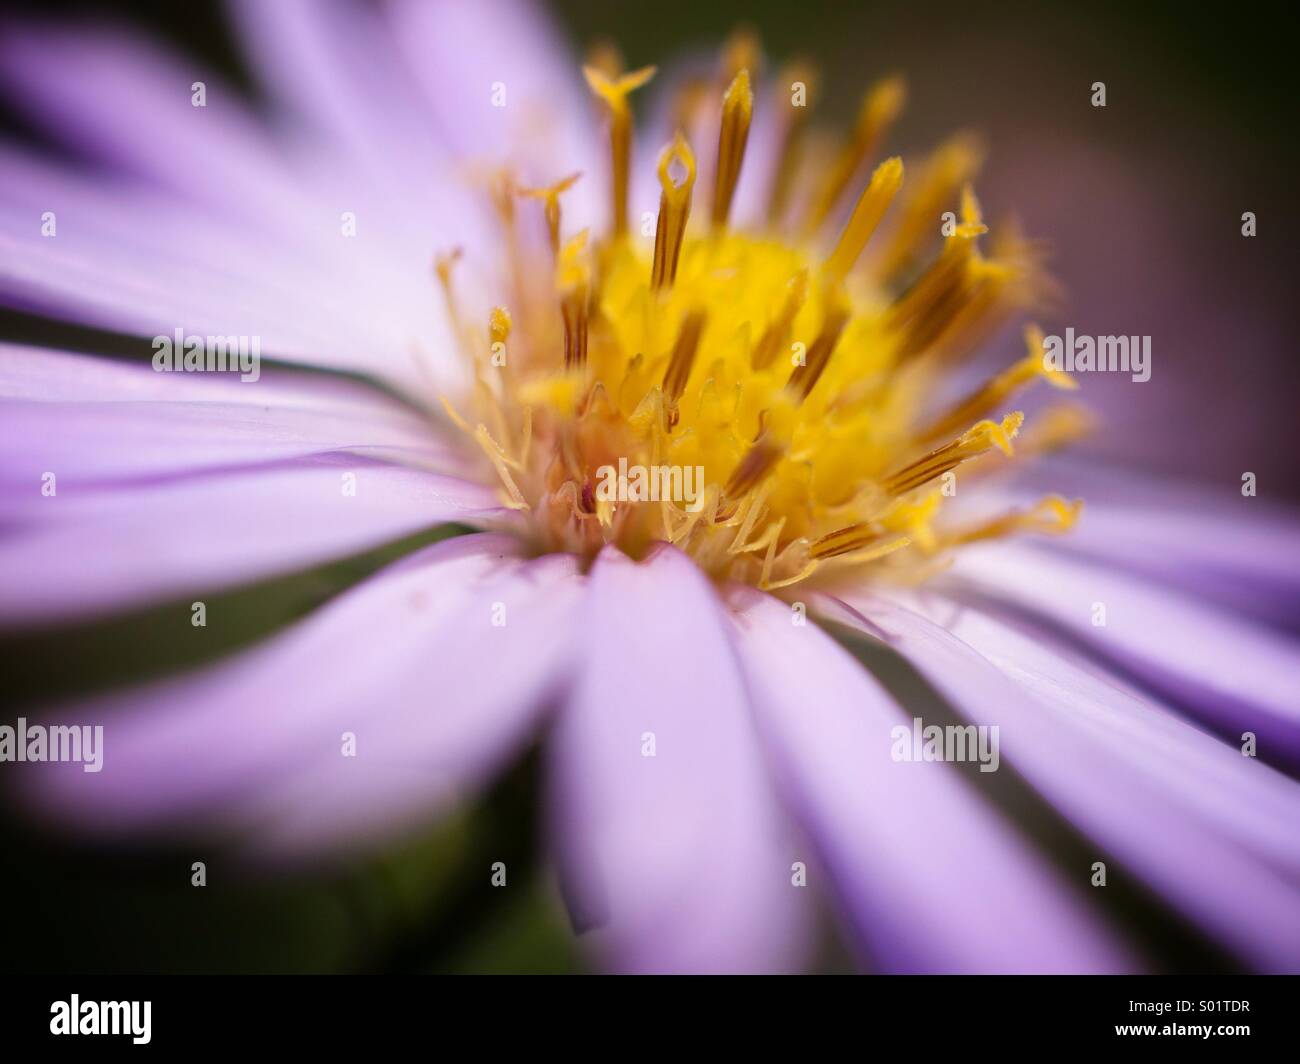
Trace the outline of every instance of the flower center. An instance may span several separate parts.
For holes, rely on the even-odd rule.
[[[1007,407],[1016,391],[1040,377],[1057,387],[1074,388],[1072,379],[1044,365],[1041,332],[1029,327],[1025,357],[956,401],[934,403],[961,360],[1009,316],[1034,304],[1044,287],[1032,247],[1012,233],[987,256],[977,244],[988,230],[967,181],[976,153],[961,138],[936,152],[908,193],[898,157],[879,163],[854,200],[851,188],[901,105],[901,85],[890,79],[868,93],[853,131],[829,157],[807,163],[797,91],[778,78],[780,151],[764,223],[743,229],[730,223],[755,103],[747,68],[734,71],[721,95],[708,203],[696,210],[698,163],[682,131],[664,151],[658,166],[661,194],[653,241],[638,239],[627,228],[630,93],[653,75],[652,68],[624,75],[608,62],[585,72],[609,119],[611,216],[604,239],[563,238],[560,199],[577,174],[546,188],[521,190],[504,174],[494,188],[509,250],[509,304],[492,310],[486,338],[460,321],[451,279],[453,256],[440,260],[438,270],[462,343],[473,365],[473,389],[446,410],[488,457],[508,506],[527,512],[538,549],[591,556],[609,542],[638,557],[658,541],[673,542],[712,575],[772,588],[794,584],[822,568],[870,565],[882,574],[933,566],[936,555],[964,543],[1023,530],[1058,532],[1070,528],[1081,505],[1050,496],[1029,510],[956,525],[942,521],[943,504],[961,482],[975,484],[996,455],[1009,456],[1024,415]],[[1021,458],[1069,442],[1079,424],[1067,414],[1047,419],[1044,430],[1017,443]],[[540,202],[549,240],[530,249],[521,238],[514,197],[520,192]],[[696,126],[683,93],[682,126]]]

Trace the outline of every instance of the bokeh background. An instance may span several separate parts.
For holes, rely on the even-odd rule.
[[[1245,470],[1257,473],[1261,497],[1300,500],[1300,452],[1292,430],[1300,392],[1294,286],[1297,245],[1294,38],[1281,7],[1099,2],[1068,6],[1014,2],[746,2],[558,0],[549,6],[579,54],[598,37],[616,40],[631,66],[712,50],[740,22],[759,31],[772,66],[800,54],[821,67],[818,120],[848,122],[868,81],[893,70],[908,77],[910,103],[889,147],[911,157],[961,128],[980,132],[990,151],[978,189],[990,217],[1014,212],[1030,235],[1046,240],[1066,299],[1042,322],[1051,331],[1152,336],[1152,380],[1137,386],[1121,375],[1088,376],[1083,396],[1102,416],[1101,430],[1083,447],[1084,460],[1119,464],[1235,491]],[[259,877],[192,848],[104,853],[35,834],[11,813],[0,819],[0,898],[11,918],[0,951],[0,968],[13,970],[532,971],[579,970],[582,962],[536,847],[536,760],[528,759],[479,804],[384,857],[277,878]],[[42,696],[94,687],[218,654],[300,615],[386,559],[379,553],[281,581],[225,604],[242,619],[220,645],[209,639],[200,653],[178,643],[160,617],[145,612],[123,625],[0,640],[0,690],[7,720]],[[222,71],[257,100],[217,3],[9,0],[5,13],[59,19],[112,16],[139,24]],[[118,337],[0,310],[0,337],[122,356],[139,348]],[[52,151],[37,121],[20,116],[0,99],[0,133]],[[519,890],[485,890],[485,868],[504,859]],[[1021,353],[1013,335],[987,355],[997,365]],[[189,887],[193,860],[208,861],[208,887]],[[1257,214],[1258,236],[1241,236],[1243,211]],[[1107,107],[1089,103],[1095,81],[1106,83]],[[828,944],[824,968],[844,968],[846,961]]]

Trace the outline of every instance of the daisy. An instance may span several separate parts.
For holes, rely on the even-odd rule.
[[[108,837],[202,829],[259,857],[288,861],[383,844],[471,797],[541,737],[546,831],[565,903],[596,965],[619,971],[797,971],[811,963],[821,902],[865,969],[896,972],[1117,972],[1162,968],[1156,930],[1170,927],[1231,967],[1290,972],[1300,967],[1300,759],[1293,520],[1250,497],[1218,500],[1049,461],[1019,480],[1011,474],[1068,446],[1086,423],[1075,405],[1050,405],[1026,422],[1020,400],[1077,387],[1045,362],[1040,329],[989,379],[970,372],[970,355],[1052,296],[1038,249],[1011,225],[991,227],[972,188],[979,148],[961,137],[908,164],[883,152],[905,97],[896,77],[869,87],[852,128],[828,141],[807,125],[816,79],[798,67],[767,72],[753,38],[737,34],[716,63],[683,65],[636,136],[631,102],[657,71],[628,69],[604,46],[578,71],[535,10],[503,2],[363,6],[245,2],[231,8],[273,112],[256,119],[219,80],[121,30],[11,26],[0,44],[0,73],[17,101],[99,167],[76,169],[7,147],[0,156],[0,289],[7,304],[138,338],[136,362],[9,344],[0,349],[1,626],[42,629],[156,606],[202,631],[217,593],[395,543],[408,553],[262,642],[198,670],[45,710],[49,721],[104,725],[101,772],[63,763],[22,778],[34,814]],[[147,338],[255,338],[266,358],[255,381],[230,372],[154,372]],[[1038,485],[1088,489],[1089,504]]]

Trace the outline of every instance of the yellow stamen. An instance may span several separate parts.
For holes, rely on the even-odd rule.
[[[718,148],[712,218],[712,224],[715,229],[725,228],[744,156],[753,110],[753,99],[748,70],[741,69],[725,92]]]
[[[802,269],[787,283],[786,298],[775,318],[770,322],[751,353],[751,367],[755,370],[762,370],[768,367],[788,342],[794,320],[806,301],[808,284],[808,272]]]
[[[979,422],[957,439],[930,452],[883,479],[882,486],[887,495],[896,496],[913,490],[954,469],[961,464],[996,448],[1009,456],[1011,452],[1010,440],[1015,436],[1023,422],[1023,413],[1015,412],[1005,416],[1000,423],[989,420]]]
[[[777,170],[770,189],[767,215],[772,225],[779,225],[786,213],[794,180],[802,154],[803,136],[811,106],[816,77],[815,69],[801,61],[787,66],[778,79],[774,90],[779,111],[783,117],[776,156]],[[795,101],[796,91],[801,98]]]
[[[1036,326],[1027,326],[1025,336],[1028,352],[1024,358],[987,382],[918,432],[918,439],[927,440],[948,436],[964,425],[969,425],[1003,403],[1012,394],[1034,380],[1041,377],[1057,388],[1074,391],[1079,386],[1067,373],[1048,367],[1044,359],[1043,332]]]
[[[905,87],[901,78],[891,77],[880,82],[869,91],[863,102],[851,136],[828,171],[804,223],[803,233],[806,238],[814,234],[834,208],[864,161],[869,158],[901,110],[905,99]]]
[[[585,255],[588,231],[584,230],[562,247],[557,271],[564,333],[564,363],[566,370],[585,367],[587,358],[588,328],[588,303],[590,280],[590,267]]]
[[[733,503],[743,498],[766,478],[783,456],[784,450],[776,441],[765,434],[753,443],[732,472],[723,490],[723,498]]]
[[[983,149],[978,139],[969,134],[960,134],[939,147],[921,167],[919,179],[901,204],[901,216],[897,227],[891,235],[882,257],[880,276],[890,278],[907,269],[919,254],[924,251],[941,231],[937,221],[957,198],[959,191],[973,179],[982,164]]]
[[[999,538],[1022,532],[1050,535],[1066,534],[1077,522],[1083,507],[1083,499],[1068,501],[1059,495],[1050,494],[1030,508],[1013,511],[948,533],[943,537],[942,546],[948,548],[985,540]]]
[[[859,560],[873,560],[901,549],[911,544],[908,537],[900,536],[884,540],[882,531],[869,523],[862,523],[837,530],[822,537],[810,545],[809,553],[812,560],[820,561],[868,550],[868,557],[859,556]]]
[[[547,223],[552,254],[558,257],[560,248],[560,224],[561,216],[559,196],[572,187],[581,176],[581,172],[576,172],[548,186],[536,188],[521,189],[520,194],[543,202],[545,219]]]
[[[849,319],[849,310],[842,298],[834,294],[830,300],[821,329],[813,343],[807,350],[804,362],[794,368],[787,383],[787,389],[798,397],[800,403],[808,397],[823,373]]]
[[[666,286],[671,287],[675,279],[681,247],[690,211],[692,191],[696,175],[696,166],[693,153],[682,135],[678,133],[673,142],[660,156],[658,174],[661,185],[661,195],[655,240],[651,282],[652,289],[658,290]],[[674,179],[670,170],[674,163],[682,167],[685,172],[679,184]]]
[[[678,401],[684,391],[696,358],[705,322],[705,313],[701,310],[693,310],[684,317],[663,381],[666,427],[670,432],[679,420]]]
[[[608,106],[610,118],[612,205],[611,227],[615,237],[623,236],[627,229],[627,205],[632,126],[631,112],[627,99],[631,92],[647,83],[656,74],[656,68],[651,66],[611,79],[603,71],[592,66],[585,66],[584,73],[590,87]]]
[[[892,157],[879,166],[861,195],[837,245],[825,265],[825,272],[832,281],[841,281],[849,272],[869,240],[900,187],[903,177],[903,165],[900,158]]]

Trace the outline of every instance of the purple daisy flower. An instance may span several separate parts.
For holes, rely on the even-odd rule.
[[[979,151],[959,139],[916,163],[879,156],[904,99],[895,78],[871,88],[852,129],[828,146],[805,129],[810,78],[795,69],[763,77],[756,42],[738,35],[715,64],[682,63],[635,137],[629,98],[655,71],[626,72],[606,48],[580,72],[536,10],[505,1],[358,5],[244,1],[231,10],[274,110],[258,119],[216,78],[121,30],[6,26],[0,74],[14,100],[98,168],[89,171],[0,146],[0,296],[7,305],[140,338],[139,362],[0,344],[0,630],[45,629],[163,603],[194,624],[213,594],[454,525],[276,634],[201,669],[95,697],[39,707],[48,721],[105,725],[101,771],[65,763],[23,778],[32,814],[109,838],[207,830],[265,860],[294,861],[384,844],[472,798],[541,736],[548,838],[564,900],[597,965],[625,971],[790,971],[810,964],[823,902],[864,967],[890,972],[1120,972],[1149,970],[1141,914],[1166,911],[1244,968],[1300,970],[1300,700],[1295,516],[1230,487],[1220,494],[1148,484],[1057,459],[1083,423],[1071,405],[1024,420],[1021,392],[1076,388],[1029,326],[1024,355],[987,381],[970,373],[968,355],[1051,294],[1033,243],[987,223],[971,188]],[[1136,918],[1107,894],[1141,898]]]

